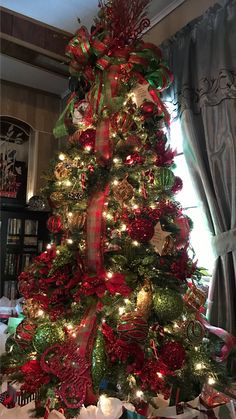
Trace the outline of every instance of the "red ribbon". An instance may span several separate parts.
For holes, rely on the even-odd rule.
[[[104,191],[99,191],[94,194],[91,199],[88,206],[87,213],[87,224],[86,228],[87,232],[87,264],[89,272],[96,272],[102,269],[103,263],[102,235],[103,231],[103,219],[102,221],[104,204],[109,190],[108,185]]]

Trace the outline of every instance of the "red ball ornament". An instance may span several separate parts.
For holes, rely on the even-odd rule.
[[[121,339],[130,342],[130,343],[135,342],[139,344],[141,344],[145,343],[148,333],[148,324],[146,320],[144,319],[142,315],[134,312],[135,313],[127,313],[121,316],[120,321],[117,327],[117,330]]]
[[[95,146],[96,130],[94,129],[88,129],[84,131],[83,131],[79,138],[79,142],[84,149],[88,151],[94,151]]]
[[[32,341],[37,327],[34,323],[30,321],[25,320],[17,326],[15,340],[20,347],[23,348],[27,348]]]
[[[177,244],[179,248],[180,248],[186,245],[187,240],[188,241],[190,230],[189,222],[187,218],[185,216],[181,215],[174,220],[174,221],[177,226],[179,229],[177,240]]]
[[[47,227],[50,232],[55,233],[59,233],[62,229],[63,228],[62,223],[60,216],[56,215],[53,215],[49,217],[47,221]]]
[[[132,240],[134,240],[143,243],[150,241],[154,234],[154,226],[152,221],[147,219],[139,218],[138,218],[131,223],[128,228],[128,233]]]
[[[170,370],[176,370],[181,368],[182,367],[186,357],[185,349],[183,347],[179,342],[175,341],[169,341],[163,345],[160,351],[160,358],[166,365]]]
[[[145,117],[149,117],[155,112],[156,108],[156,106],[154,102],[150,101],[145,101],[140,107],[141,112]]]

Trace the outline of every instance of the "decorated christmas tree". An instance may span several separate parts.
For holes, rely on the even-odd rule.
[[[63,410],[68,418],[76,416],[82,405],[96,404],[100,394],[130,401],[142,414],[154,397],[173,398],[177,391],[181,400],[189,400],[199,394],[203,382],[213,383],[223,379],[222,366],[232,345],[225,334],[222,338],[224,342],[211,338],[216,331],[207,322],[204,316],[206,294],[200,283],[201,271],[197,266],[189,241],[192,222],[184,213],[175,196],[182,186],[182,180],[173,174],[175,153],[168,144],[167,136],[169,115],[161,99],[161,93],[172,80],[172,75],[164,63],[159,48],[140,39],[140,35],[149,22],[145,15],[149,0],[100,0],[100,10],[91,30],[81,27],[67,46],[66,55],[69,63],[71,95],[54,131],[55,137],[67,137],[67,147],[58,156],[58,160],[52,166],[44,192],[53,210],[47,224],[53,238],[48,247],[19,278],[19,290],[25,299],[23,311],[26,319],[17,327],[16,334],[8,339],[4,358],[5,372],[22,382],[22,390],[29,393],[37,393],[37,410],[46,405]]]

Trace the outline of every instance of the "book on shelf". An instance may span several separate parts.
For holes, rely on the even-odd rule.
[[[25,222],[25,232],[24,230],[25,235],[37,235],[38,233],[38,220],[26,219]]]
[[[8,221],[7,234],[10,235],[20,235],[22,223],[22,221],[21,219],[13,218],[9,218]]]
[[[20,272],[20,255],[15,253],[6,253],[5,263],[4,270],[4,275],[13,276],[17,276]]]

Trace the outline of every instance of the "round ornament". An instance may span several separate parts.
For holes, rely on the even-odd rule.
[[[17,326],[15,338],[16,343],[22,348],[24,349],[28,347],[32,341],[34,337],[35,333],[35,331],[37,327],[34,323],[29,320],[25,320]]]
[[[68,227],[70,230],[79,229],[79,230],[83,228],[85,224],[86,220],[86,216],[85,212],[82,213],[78,211],[74,212],[73,211],[72,215],[67,218],[68,226]]]
[[[55,191],[51,193],[50,198],[51,206],[55,208],[58,208],[64,205],[65,205],[65,201],[64,196],[61,192],[57,191]]]
[[[132,222],[131,223],[128,228],[128,233],[131,239],[138,242],[145,243],[149,241],[150,241],[154,234],[154,226],[152,221],[147,219],[139,218],[138,218]]]
[[[44,209],[45,207],[45,203],[43,198],[39,196],[35,195],[29,199],[29,200],[28,204],[29,208],[33,210],[37,210],[39,211]]]
[[[141,112],[145,117],[149,117],[155,112],[156,108],[156,106],[154,102],[150,101],[145,101],[140,107]]]
[[[84,149],[88,151],[94,151],[95,146],[96,130],[94,129],[88,129],[84,131],[83,131],[80,136],[79,138],[79,142]]]
[[[180,294],[176,291],[172,289],[164,288],[156,288],[153,298],[153,303],[154,309],[160,321],[164,323],[177,319],[181,314],[183,310],[183,300]]]
[[[113,187],[113,194],[115,199],[120,202],[125,202],[129,200],[133,197],[134,191],[132,186],[127,180],[127,178],[126,178],[121,181],[117,185]]]
[[[54,170],[54,174],[57,180],[62,180],[68,178],[71,172],[71,170],[69,166],[68,167],[68,163],[65,162],[61,162],[57,164]]]
[[[158,167],[158,168],[155,173],[154,184],[160,191],[170,190],[173,186],[175,181],[175,177],[172,171],[172,170],[169,169],[164,167]]]
[[[191,321],[187,321],[185,325],[185,331],[188,341],[194,345],[200,344],[205,334],[205,330],[203,325],[197,320],[189,320]]]
[[[49,217],[47,221],[47,227],[50,232],[55,233],[59,233],[62,229],[63,228],[62,223],[60,216],[56,215],[53,215]]]
[[[54,343],[61,342],[64,340],[65,334],[62,327],[56,325],[52,323],[45,323],[43,324],[39,325],[35,333],[35,335],[33,341],[33,345],[36,351],[38,352],[42,352],[47,348],[54,344]]]
[[[117,327],[117,330],[119,335],[121,339],[130,342],[135,342],[139,344],[141,344],[145,343],[148,333],[148,325],[147,321],[143,318],[142,314],[136,313],[138,312],[135,312],[131,313],[127,313],[121,316],[120,321]]]
[[[38,312],[41,308],[40,304],[32,298],[28,298],[30,299],[25,300],[23,304],[23,314],[27,317],[33,319],[39,318],[38,317]]]
[[[186,356],[185,350],[183,346],[179,342],[175,341],[170,341],[165,343],[162,347],[160,351],[160,359],[164,361],[164,363],[168,366],[170,370],[175,370],[179,369],[183,366]]]

